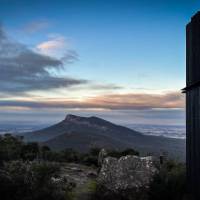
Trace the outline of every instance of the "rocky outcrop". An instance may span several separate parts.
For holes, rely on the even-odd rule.
[[[101,149],[100,153],[99,151],[98,162],[98,166],[102,166],[104,160],[108,155],[106,150],[105,149]]]
[[[110,192],[123,194],[123,192],[126,197],[130,196],[130,199],[136,199],[137,192],[143,191],[143,195],[144,195],[144,191],[148,191],[149,184],[157,170],[154,164],[154,160],[153,157],[142,157],[127,155],[129,156],[124,156],[119,159],[114,158],[112,157],[108,157],[104,159],[102,167],[99,174],[98,180],[98,184],[101,185]],[[129,194],[125,193],[128,191]],[[130,194],[130,190],[131,192],[133,194]],[[133,196],[134,194],[135,198]]]

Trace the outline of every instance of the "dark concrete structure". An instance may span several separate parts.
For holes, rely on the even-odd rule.
[[[186,32],[186,88],[183,90],[186,94],[186,123],[187,151],[186,155],[187,159],[187,165],[188,185],[191,192],[194,200],[200,200],[200,12],[199,12],[191,18],[191,22],[187,25]]]

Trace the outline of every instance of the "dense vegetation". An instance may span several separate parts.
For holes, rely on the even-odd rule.
[[[73,193],[72,191],[75,186],[68,181],[60,176],[60,167],[62,163],[70,162],[93,166],[94,167],[98,167],[98,160],[99,148],[93,148],[87,153],[79,153],[70,149],[66,149],[63,151],[58,152],[52,151],[49,147],[40,145],[34,142],[28,143],[24,142],[22,137],[14,137],[11,135],[7,134],[0,137],[0,192],[2,200],[39,200],[43,199],[54,200],[73,200]],[[143,198],[142,193],[139,199],[158,200],[172,199],[170,200],[182,200],[186,188],[185,183],[185,168],[184,164],[181,164],[174,161],[166,161],[162,166],[158,166],[158,171],[151,183],[148,196]],[[88,186],[88,190],[93,193],[92,198],[98,200],[102,199],[104,191],[93,181]],[[127,149],[123,151],[108,151],[108,156],[119,157],[126,155],[139,155],[139,152],[132,149]],[[106,196],[108,200],[115,199],[125,199],[119,196],[121,195],[116,196],[111,193]]]
[[[35,142],[30,142],[26,143],[23,141],[23,137],[13,137],[13,136],[9,134],[5,134],[4,136],[0,136],[0,162],[6,161],[17,160],[29,161],[38,160],[54,162],[71,162],[82,163],[87,165],[91,165],[98,166],[98,156],[100,149],[98,148],[91,148],[91,150],[87,153],[80,153],[71,149],[66,149],[62,151],[53,151],[47,146],[42,146]],[[125,155],[139,155],[139,152],[136,151],[132,149],[125,149],[127,150],[120,151],[112,150],[108,151],[108,156],[116,157],[118,158]]]
[[[178,163],[172,160],[168,160],[159,170],[159,173],[155,175],[155,176],[150,186],[150,192],[149,196],[150,196],[149,200],[161,200],[159,199],[166,200],[182,200],[184,197],[185,192],[186,194],[186,172],[185,165],[180,163]]]

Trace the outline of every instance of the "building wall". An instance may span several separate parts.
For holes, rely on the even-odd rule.
[[[187,65],[186,69],[187,74],[186,81],[186,85],[189,86],[199,81],[200,81],[200,12],[199,12],[194,16],[192,17],[191,22],[187,25],[186,32],[186,65]]]
[[[187,106],[186,108],[187,112],[187,118],[186,116],[187,124],[186,128],[187,130],[187,164],[188,180],[188,184],[192,193],[196,196],[198,200],[200,199],[200,87],[194,89],[187,92],[186,96]]]
[[[187,25],[186,32],[186,75],[186,87],[187,85],[186,92],[186,119],[187,149],[186,157],[187,159],[187,165],[188,185],[193,195],[195,200],[200,200],[200,12],[193,16],[191,22]]]

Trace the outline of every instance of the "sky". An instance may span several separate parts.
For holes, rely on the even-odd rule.
[[[95,115],[122,124],[158,124],[185,125],[185,97],[180,91],[185,85],[185,27],[192,17],[200,8],[200,2],[196,0],[130,0],[60,0],[54,1],[40,0],[0,0],[0,125],[6,123],[53,123],[63,119],[65,115],[70,113],[85,116]]]

